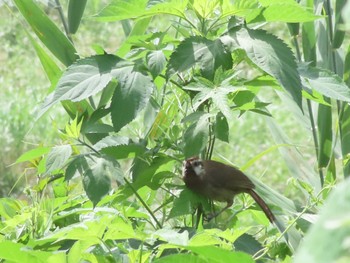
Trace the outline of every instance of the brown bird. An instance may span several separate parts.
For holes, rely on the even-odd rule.
[[[264,201],[254,190],[255,186],[251,180],[241,171],[231,166],[218,162],[210,160],[202,160],[197,157],[191,157],[183,162],[183,179],[187,187],[191,190],[212,200],[223,202],[227,202],[227,206],[213,216],[216,217],[233,204],[233,199],[236,194],[243,193],[249,193],[261,208],[271,223],[274,223],[276,220],[274,215],[268,206]]]

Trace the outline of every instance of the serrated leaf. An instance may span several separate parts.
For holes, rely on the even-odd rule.
[[[194,66],[197,62],[198,63],[202,72],[203,76],[209,79],[213,79],[215,72],[215,70],[221,67],[224,69],[228,69],[232,68],[232,61],[231,54],[227,53],[224,48],[220,40],[221,39],[211,40],[207,39],[203,37],[194,36],[183,40],[173,53],[170,58],[168,65],[166,74],[168,78],[177,72],[182,72],[187,70]]]
[[[70,157],[72,153],[72,149],[70,145],[63,145],[59,146],[53,147],[49,154],[48,154],[46,162],[46,172],[47,174],[57,169],[59,169],[63,167],[63,166]]]
[[[68,181],[72,179],[78,173],[82,175],[85,171],[89,169],[88,164],[84,156],[78,156],[72,160],[68,165],[65,171],[65,180]]]
[[[111,115],[113,124],[115,131],[119,131],[123,127],[134,119],[137,115],[147,104],[152,92],[154,88],[154,85],[150,77],[144,73],[144,72],[132,65],[128,65],[113,71],[113,75],[118,79],[118,85],[113,96],[111,104]]]
[[[161,50],[155,50],[157,51],[152,51],[148,53],[147,52],[146,59],[147,65],[153,77],[154,78],[158,76],[163,70],[165,66],[166,62],[166,58],[164,54]]]
[[[123,67],[126,62],[121,60],[120,58],[112,55],[98,55],[78,60],[66,70],[58,82],[54,92],[47,97],[38,114],[38,118],[47,111],[50,107],[59,102],[65,100],[69,100],[74,102],[83,100],[95,94],[105,88],[115,74],[112,73],[112,69],[117,70],[118,67]]]
[[[127,145],[129,142],[129,138],[125,136],[122,136],[112,135],[104,138],[95,144],[93,147],[95,150],[99,151],[104,148],[115,146],[123,145]]]
[[[338,75],[331,72],[325,69],[316,68],[305,65],[301,65],[298,69],[300,74],[303,78],[303,85],[312,90],[314,89],[322,94],[327,97],[330,98],[342,101],[350,102],[350,89],[346,84]]]
[[[173,205],[168,217],[170,219],[175,217],[182,216],[190,214],[193,214],[200,204],[202,204],[205,206],[205,210],[209,210],[210,209],[210,205],[209,201],[205,198],[197,194],[186,188],[180,193],[179,197],[174,200]]]
[[[83,183],[84,189],[89,199],[93,202],[94,206],[100,201],[103,196],[107,194],[110,188],[111,184],[111,178],[116,178],[119,184],[123,184],[124,182],[123,174],[120,168],[119,164],[115,159],[109,158],[106,156],[100,156],[92,155],[86,158],[87,167],[84,162],[82,167],[83,173]]]
[[[238,31],[231,30],[228,35],[221,37],[222,41],[231,52],[239,48],[245,50],[247,55],[251,61],[264,71],[274,77],[285,90],[289,92],[299,107],[302,108],[302,90],[301,81],[298,73],[294,55],[288,46],[281,40],[263,30],[255,30],[243,28]]]

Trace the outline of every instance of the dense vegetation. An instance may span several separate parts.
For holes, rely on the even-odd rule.
[[[181,1],[113,0],[93,15],[86,12],[104,4],[97,1],[70,0],[63,4],[55,0],[55,10],[31,0],[13,0],[14,6],[6,5],[13,15],[18,16],[50,83],[45,99],[35,110],[32,129],[38,128],[47,112],[63,110],[54,121],[55,145],[45,142],[44,132],[38,145],[18,157],[16,164],[25,164],[26,190],[21,198],[5,197],[0,199],[0,259],[16,262],[66,262],[176,262],[346,262],[350,259],[348,239],[350,202],[349,181],[344,179],[350,175],[350,55],[349,40],[345,33],[349,27],[350,1],[304,1],[301,5],[293,0],[279,1],[269,0],[215,1],[185,0]],[[258,193],[264,198],[278,218],[280,229],[271,224],[249,196],[236,196],[234,207],[208,223],[199,211],[209,214],[223,205],[203,199],[185,188],[181,178],[182,160],[195,155],[239,166],[256,184]],[[86,47],[83,37],[100,33],[111,40],[103,43],[98,41]],[[80,35],[80,23],[91,23]]]

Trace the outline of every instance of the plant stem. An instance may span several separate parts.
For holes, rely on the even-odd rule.
[[[65,19],[62,7],[59,1],[60,0],[55,0],[56,4],[56,9],[57,9],[59,14],[66,33],[67,38],[73,43],[73,41],[70,36],[68,28],[68,25],[66,19]]]

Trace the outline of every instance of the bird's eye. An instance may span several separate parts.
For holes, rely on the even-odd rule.
[[[202,163],[201,161],[197,160],[195,161],[193,161],[192,164],[194,167],[200,167]]]

